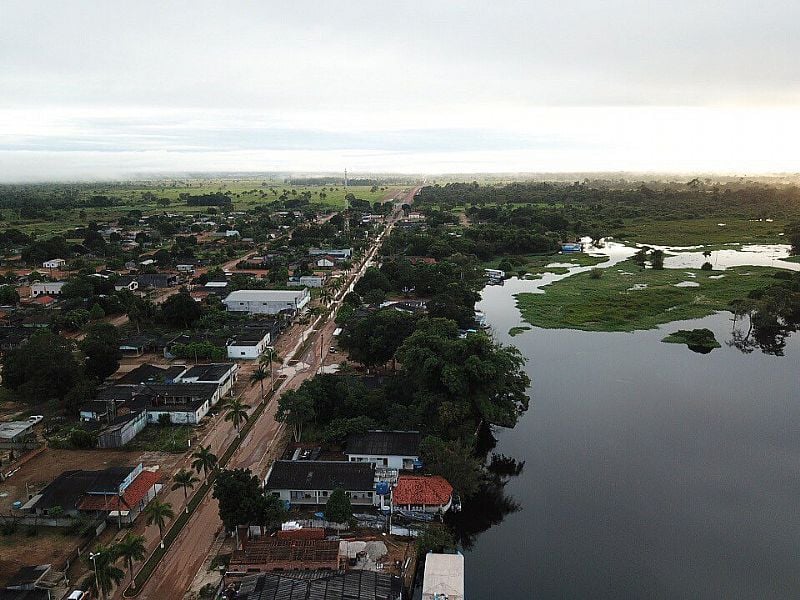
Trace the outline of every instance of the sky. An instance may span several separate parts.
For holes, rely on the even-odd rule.
[[[0,0],[0,181],[112,178],[163,172],[250,171],[425,173],[650,171],[753,174],[800,171],[800,37],[795,32],[800,13],[798,0],[534,0],[525,2],[456,0],[348,1],[218,1]]]

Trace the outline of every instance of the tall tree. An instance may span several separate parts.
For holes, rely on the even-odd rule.
[[[247,413],[248,405],[243,403],[239,398],[233,398],[227,403],[228,410],[224,420],[232,422],[234,427],[236,430],[236,436],[241,435],[241,428],[242,424],[247,422],[250,417]]]
[[[118,370],[121,353],[119,346],[119,334],[116,327],[108,323],[100,323],[91,326],[85,337],[78,345],[86,356],[85,369],[88,376],[96,379],[101,382]]]
[[[47,330],[34,333],[27,343],[6,353],[3,359],[3,373],[2,384],[17,393],[22,399],[32,402],[39,402],[53,398],[63,401],[66,395],[81,376],[81,369],[74,356],[71,342]]]
[[[327,520],[337,523],[344,523],[348,521],[352,518],[352,507],[351,502],[344,489],[337,488],[333,490],[326,503],[324,513]]]
[[[133,575],[133,562],[144,560],[145,554],[144,536],[128,533],[121,541],[116,544],[116,551],[119,557],[124,560],[128,568],[130,575],[131,585],[135,590],[135,581]]]
[[[250,376],[249,380],[252,385],[258,383],[260,386],[261,398],[263,403],[265,397],[264,384],[264,380],[269,376],[266,369],[265,365],[259,364]]]
[[[188,501],[188,490],[194,488],[194,486],[199,480],[190,470],[182,469],[174,475],[172,488],[170,489],[174,490],[182,488],[184,492],[185,502],[185,511],[188,515],[189,508]]]
[[[167,520],[175,518],[174,512],[170,503],[160,501],[154,498],[145,508],[143,512],[146,518],[147,525],[151,525],[156,524],[159,530],[160,544],[161,548],[164,549],[164,540],[163,531]]]
[[[226,470],[226,469],[219,472],[214,483],[213,497],[218,501],[220,518],[228,531],[233,530],[239,525],[257,524],[263,521],[264,501],[264,495],[260,480],[247,469]]]
[[[171,296],[161,305],[161,311],[164,319],[170,326],[181,328],[190,328],[199,320],[203,312],[201,305],[192,298],[187,290],[183,288],[178,293]]]
[[[88,566],[92,569],[92,573],[94,580],[94,586],[101,598],[105,598],[107,593],[116,585],[120,583],[124,576],[124,572],[114,564],[118,556],[117,551],[115,546],[100,545],[95,548],[94,551],[84,556]]]
[[[303,426],[314,419],[315,407],[314,400],[306,390],[298,389],[300,390],[288,390],[278,399],[278,406],[275,417],[277,421],[290,425],[293,429],[293,436],[296,442],[301,441]]]
[[[407,337],[414,331],[416,318],[410,314],[390,308],[386,308],[369,314],[363,318],[348,321],[340,338],[340,345],[348,351],[350,358],[368,367],[372,367],[382,365],[393,359],[396,351]]]
[[[208,478],[208,473],[216,467],[218,460],[216,455],[211,450],[210,446],[202,446],[192,454],[193,461],[192,464],[192,468],[199,474],[202,469],[205,478]]]

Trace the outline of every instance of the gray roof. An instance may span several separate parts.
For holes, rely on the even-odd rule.
[[[346,454],[352,454],[378,456],[418,456],[422,434],[417,431],[392,431],[372,430],[362,434],[353,434],[348,437],[347,441]]]
[[[136,385],[144,383],[156,383],[172,381],[177,376],[184,372],[185,367],[178,365],[165,368],[150,364],[142,364],[126,374],[116,381],[118,384],[129,385]]]
[[[181,379],[192,379],[196,378],[198,381],[211,382],[216,382],[225,377],[234,366],[234,363],[213,363],[215,364],[194,365],[181,375]]]
[[[350,491],[363,491],[372,490],[374,486],[374,466],[370,463],[360,463],[341,461],[299,461],[279,460],[274,463],[264,487],[269,490],[279,490],[283,489],[298,490],[331,490],[340,488]]]
[[[385,573],[361,570],[348,571],[292,571],[268,573],[243,578],[236,599],[241,600],[399,600],[401,596],[401,585],[399,577]]]
[[[307,293],[307,289],[297,291],[293,290],[240,290],[232,292],[225,298],[225,301],[244,302],[252,301],[261,302],[291,302],[302,299]]]
[[[41,496],[34,506],[38,509],[47,509],[59,506],[66,510],[73,510],[86,493],[100,493],[117,494],[121,485],[135,467],[112,467],[98,471],[91,471],[73,470],[63,472],[41,492]]]

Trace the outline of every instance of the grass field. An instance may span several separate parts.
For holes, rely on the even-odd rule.
[[[245,211],[276,201],[285,190],[289,199],[300,198],[305,191],[311,193],[311,203],[338,209],[344,208],[345,190],[343,186],[293,186],[280,182],[264,180],[197,180],[120,185],[102,184],[81,190],[82,197],[101,195],[118,198],[118,203],[111,207],[94,207],[53,211],[53,220],[36,220],[20,219],[17,211],[9,209],[0,210],[3,227],[16,227],[26,232],[41,235],[52,235],[84,224],[89,221],[110,221],[134,209],[140,210],[146,215],[166,212],[175,213],[204,213],[207,207],[189,206],[178,197],[184,193],[195,195],[219,192],[231,192],[234,211]],[[371,202],[393,197],[402,188],[398,187],[380,187],[374,190],[368,186],[350,186],[347,191],[357,198]],[[157,201],[144,201],[143,194],[151,191],[158,199],[167,198],[170,204],[163,204]]]
[[[627,222],[622,228],[610,233],[619,241],[626,241],[632,243],[646,243],[660,245],[685,246],[704,244],[723,244],[736,242],[744,244],[765,243],[786,243],[779,234],[784,231],[786,223],[780,220],[772,222],[741,219],[707,218],[675,221],[669,220],[662,221],[641,219]]]
[[[781,260],[785,261],[790,262],[800,263],[800,255],[795,255],[797,256],[793,256],[781,259]]]
[[[152,425],[147,427],[141,432],[130,442],[125,446],[126,450],[152,451],[175,453],[181,453],[186,452],[189,447],[189,440],[192,436],[194,427],[186,425],[174,425],[168,426]]]
[[[545,287],[543,294],[523,293],[516,295],[517,303],[526,322],[543,328],[567,328],[591,331],[629,331],[653,328],[672,321],[702,317],[727,308],[732,300],[744,297],[752,290],[767,287],[777,269],[762,267],[743,267],[719,272],[694,270],[643,270],[630,261],[625,261],[612,268],[602,270],[602,276],[598,279],[591,278],[589,273],[582,273],[563,279]],[[696,282],[700,287],[674,287],[684,281]],[[691,271],[696,277],[686,276]],[[725,277],[710,279],[720,275]]]

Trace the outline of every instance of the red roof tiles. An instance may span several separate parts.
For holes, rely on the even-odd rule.
[[[140,473],[126,489],[123,495],[122,511],[138,505],[147,495],[154,485],[158,483],[161,478],[161,473],[144,470]],[[78,508],[83,511],[114,511],[118,510],[119,502],[118,496],[91,495],[87,494],[82,500]]]
[[[414,505],[445,506],[452,498],[453,488],[442,476],[419,476],[401,475],[393,492],[392,500],[394,505]]]

